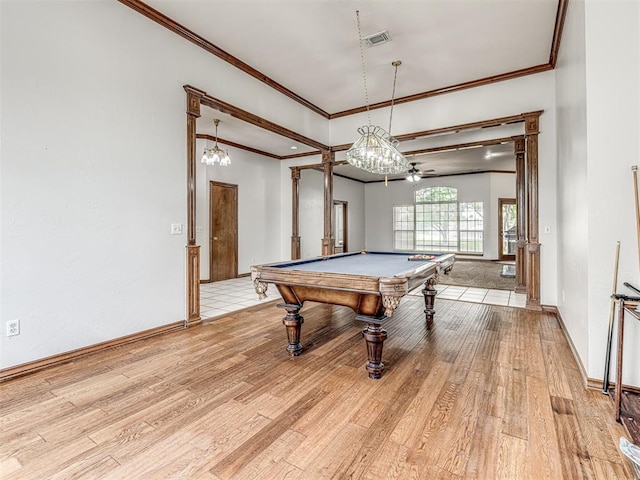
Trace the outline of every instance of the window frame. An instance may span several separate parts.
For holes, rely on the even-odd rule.
[[[458,198],[458,187],[433,186],[414,191],[414,204],[394,204],[392,208],[392,239],[394,251],[405,251],[455,253],[469,255],[484,255],[484,232],[485,228],[484,217],[484,200],[461,202]],[[433,229],[418,229],[419,222],[425,225],[429,222],[425,220],[419,221],[418,205],[451,205],[455,204],[455,220],[444,220],[450,222],[455,222],[455,229],[450,228],[446,230],[451,235],[455,236],[455,246],[449,240],[448,245],[426,245],[424,240],[418,241],[419,232],[433,232]],[[413,219],[413,229],[404,228],[398,229],[398,208],[406,216],[411,210]],[[413,232],[413,238],[409,242],[406,237],[399,240],[399,236],[405,237],[407,232]],[[418,201],[419,196],[422,200],[430,196],[437,199],[433,201]],[[464,216],[469,217],[475,210],[476,218],[460,219]],[[442,190],[431,195],[426,191],[433,189]],[[469,250],[468,245],[476,245],[475,249]],[[476,226],[480,225],[480,228],[469,228],[470,224]],[[455,191],[455,201],[450,197]],[[467,245],[466,249],[462,251],[462,245]],[[442,212],[437,211],[439,218]],[[406,227],[406,221],[402,226]]]

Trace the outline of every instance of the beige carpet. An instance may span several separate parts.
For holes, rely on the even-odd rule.
[[[514,290],[515,286],[515,279],[501,276],[504,263],[489,261],[466,261],[456,260],[452,270],[449,275],[439,275],[439,284],[506,290]]]

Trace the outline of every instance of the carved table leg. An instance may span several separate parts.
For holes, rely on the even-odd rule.
[[[424,312],[426,316],[427,328],[431,328],[435,312],[434,307],[435,299],[437,292],[435,288],[435,279],[431,278],[425,282],[425,287],[422,292],[424,296],[425,308]]]
[[[381,328],[379,324],[368,323],[368,326],[362,332],[366,342],[368,357],[366,368],[369,373],[369,377],[373,379],[378,379],[381,377],[384,366],[382,362],[382,355],[383,343],[387,336],[387,332]]]
[[[299,356],[303,348],[300,342],[301,331],[301,327],[304,321],[303,316],[298,313],[302,305],[284,304],[279,304],[278,306],[287,310],[287,313],[282,321],[286,328],[288,341],[287,350],[291,356]]]

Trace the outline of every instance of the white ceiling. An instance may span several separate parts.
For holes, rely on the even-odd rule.
[[[364,47],[367,86],[370,104],[390,100],[393,82],[392,60],[402,60],[397,76],[396,99],[549,63],[559,0],[288,0],[146,0],[148,5],[330,114],[366,105],[355,11],[359,9],[362,37],[387,29],[392,39],[389,43],[374,47]],[[308,147],[223,114],[203,109],[203,117],[198,123],[198,133],[213,133],[212,118],[220,118],[219,137],[280,156],[313,150]],[[506,155],[504,150],[514,146],[487,149],[502,154],[491,159],[497,163],[488,168],[486,159],[487,148],[429,155],[429,162],[438,162],[437,175],[482,169],[513,170],[513,155]],[[451,143],[463,143],[465,138],[448,136]],[[403,142],[400,149],[405,152],[414,148]],[[424,162],[423,156],[409,161]],[[294,144],[299,147],[295,152],[289,148]],[[356,176],[365,181],[366,174]]]

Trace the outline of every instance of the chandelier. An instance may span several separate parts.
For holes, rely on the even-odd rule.
[[[385,175],[402,173],[408,170],[409,164],[407,160],[397,148],[399,141],[390,135],[392,119],[397,75],[397,70],[402,62],[398,60],[391,63],[395,69],[388,132],[379,126],[371,126],[370,113],[365,67],[359,16],[359,11],[356,11],[364,87],[367,113],[368,117],[368,124],[357,129],[357,131],[361,136],[351,147],[347,152],[347,162],[356,167],[375,174]]]
[[[408,170],[408,176],[405,178],[410,182],[417,182],[422,178],[420,174],[421,172],[416,167],[416,163],[412,161],[411,165],[411,169]]]
[[[228,154],[228,151],[224,151],[218,147],[218,135],[217,131],[220,120],[218,119],[214,119],[215,131],[215,144],[213,148],[208,149],[205,147],[203,155],[201,161],[201,163],[208,165],[214,165],[218,164],[221,166],[226,166],[230,165],[231,161]]]

